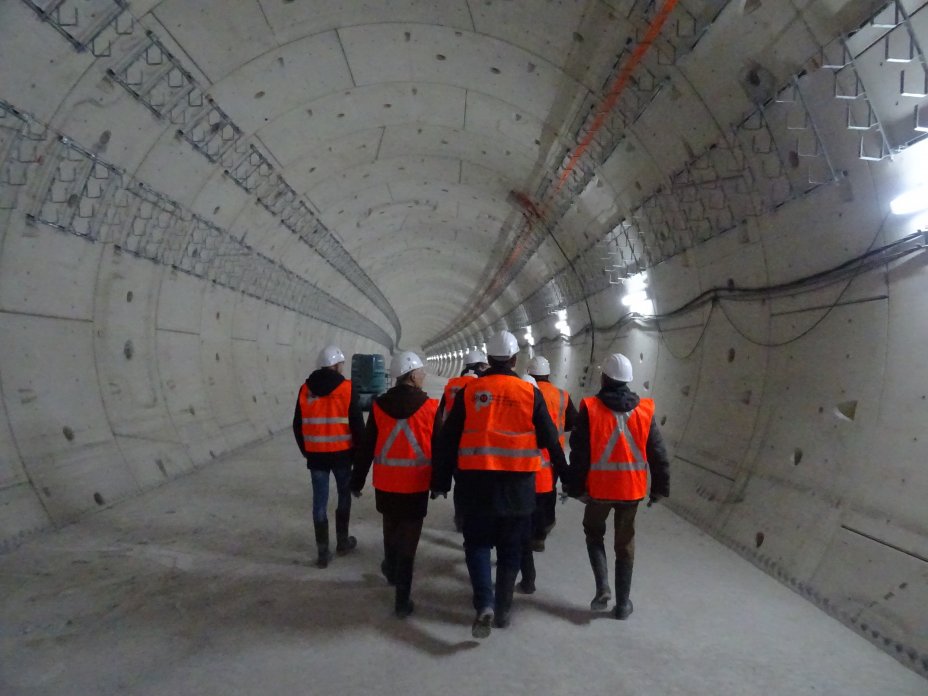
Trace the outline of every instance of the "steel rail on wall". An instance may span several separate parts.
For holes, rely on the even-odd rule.
[[[259,139],[246,134],[209,94],[183,62],[170,52],[153,30],[143,30],[125,0],[23,0],[43,22],[47,23],[66,39],[77,52],[87,52],[108,63],[104,73],[110,81],[119,85],[157,119],[176,126],[176,135],[212,163],[222,168],[224,174],[284,226],[350,282],[381,311],[394,330],[396,344],[401,340],[401,324],[394,309],[382,292],[333,233],[320,220],[310,204],[290,186]]]
[[[0,210],[16,210],[20,201],[20,192],[29,188],[33,193],[33,203],[24,217],[29,225],[41,224],[86,240],[111,244],[119,250],[363,336],[391,349],[394,341],[379,325],[338,299],[201,216],[105,160],[65,135],[56,132],[39,120],[0,99]]]

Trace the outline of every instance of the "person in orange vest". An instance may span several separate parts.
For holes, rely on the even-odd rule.
[[[513,370],[519,349],[516,338],[507,330],[493,336],[486,344],[490,367],[484,374],[466,385],[456,397],[449,416],[436,439],[433,455],[432,496],[447,495],[454,474],[462,510],[465,556],[473,591],[473,604],[476,614],[471,633],[476,639],[489,636],[492,625],[503,628],[509,625],[515,581],[519,572],[522,546],[530,531],[531,516],[535,507],[535,474],[541,467],[540,448],[548,448],[556,471],[563,472],[566,463],[555,426],[550,417],[541,392],[521,379]],[[491,564],[491,551],[496,547],[497,570],[494,588]]]
[[[542,450],[542,468],[535,476],[536,504],[532,519],[531,535],[522,548],[521,579],[518,586],[523,593],[530,594],[535,592],[536,573],[533,552],[543,552],[545,548],[545,540],[556,523],[556,505],[557,501],[556,480],[547,450]],[[567,391],[555,387],[550,381],[550,365],[547,359],[542,356],[535,356],[529,363],[526,376],[532,378],[543,396],[549,413],[558,430],[561,447],[565,446],[566,432],[573,430],[577,417],[577,411]]]
[[[648,473],[650,469],[650,497],[648,506],[669,495],[669,460],[663,440],[654,419],[654,403],[652,399],[642,399],[628,388],[633,376],[632,364],[626,356],[616,352],[608,357],[602,367],[601,388],[597,395],[582,399],[577,424],[570,438],[570,467],[565,479],[567,495],[586,500],[583,523],[588,553],[596,584],[596,593],[591,603],[592,610],[607,610],[611,596],[604,540],[609,512],[614,511],[614,535],[616,590],[615,619],[626,620],[633,611],[630,592],[634,561],[634,522],[639,503],[648,495]]]
[[[438,400],[429,398],[422,388],[426,374],[422,361],[415,352],[403,351],[392,358],[390,372],[396,381],[394,387],[375,399],[368,420],[363,442],[356,455],[352,472],[351,491],[356,497],[360,495],[372,463],[376,510],[383,515],[384,559],[381,564],[381,570],[389,583],[395,586],[394,612],[398,617],[405,618],[413,612],[414,604],[410,598],[415,556],[428,504],[431,469],[432,439],[438,411]]]
[[[313,517],[318,556],[316,566],[326,568],[331,558],[329,547],[329,527],[327,514],[330,472],[335,478],[338,496],[335,514],[336,526],[336,553],[343,555],[355,548],[357,543],[355,537],[349,535],[351,499],[349,484],[352,455],[363,434],[364,424],[358,396],[350,381],[343,376],[345,356],[337,346],[329,345],[319,352],[316,370],[311,373],[299,391],[293,419],[293,430],[297,443],[310,471],[313,491]]]
[[[439,412],[442,423],[447,419],[456,395],[467,383],[481,375],[489,367],[485,353],[475,347],[465,355],[465,366],[459,377],[450,378],[446,384],[439,406]],[[462,532],[462,516],[456,486],[452,497],[454,508],[454,524],[457,532]]]

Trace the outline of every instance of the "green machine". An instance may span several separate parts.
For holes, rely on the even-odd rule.
[[[375,397],[385,392],[387,388],[387,379],[384,355],[379,354],[353,354],[351,364],[351,379],[354,389],[358,392],[362,411],[369,411]]]

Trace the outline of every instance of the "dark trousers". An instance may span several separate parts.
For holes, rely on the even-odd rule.
[[[496,547],[497,569],[497,579],[505,578],[509,596],[520,568],[521,550],[530,533],[531,516],[499,516],[484,512],[475,512],[464,509],[463,534],[466,561],[473,591],[473,604],[476,611],[495,607],[495,598],[491,562],[491,550]]]
[[[634,559],[635,518],[638,507],[638,502],[607,503],[594,501],[586,504],[583,520],[583,525],[587,545],[594,545],[603,544],[606,531],[606,523],[610,512],[614,509],[614,546],[617,563],[622,562],[632,563]]]
[[[327,510],[329,494],[329,484],[330,472],[326,470],[310,470],[313,492],[313,520],[317,523],[327,522]],[[345,515],[350,514],[351,498],[349,486],[351,473],[351,467],[347,465],[331,468],[331,474],[335,477],[338,499],[336,512]]]
[[[543,542],[556,524],[556,507],[557,493],[553,491],[548,493],[536,494],[536,507],[531,517],[531,532],[523,545],[521,560],[521,572],[523,581],[534,583],[536,576],[533,554],[532,542]]]
[[[424,519],[384,513],[383,518],[383,533],[384,555],[388,575],[394,579],[397,585],[403,584],[408,587],[411,583],[415,556],[420,538]]]

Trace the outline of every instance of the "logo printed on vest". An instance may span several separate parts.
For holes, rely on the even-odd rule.
[[[475,394],[475,411],[478,412],[489,405],[494,399],[493,393],[486,391],[477,391]]]

